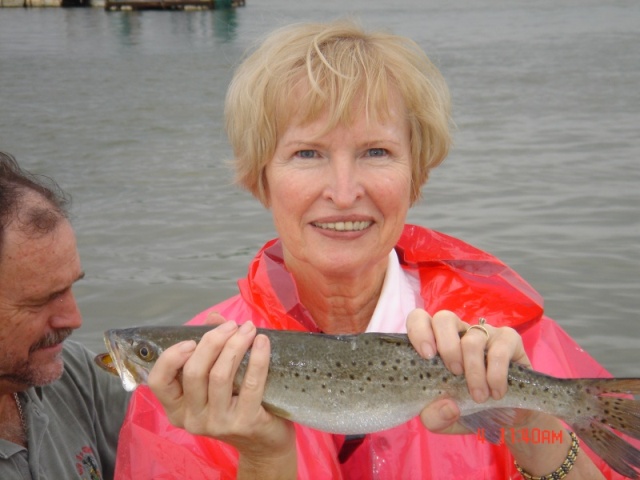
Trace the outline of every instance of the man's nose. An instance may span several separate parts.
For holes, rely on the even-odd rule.
[[[51,318],[51,328],[79,328],[82,324],[82,317],[74,295],[70,289],[54,300],[53,310]]]

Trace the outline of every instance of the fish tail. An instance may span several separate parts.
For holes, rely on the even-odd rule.
[[[609,379],[589,379],[581,380],[586,398],[586,406],[576,406],[575,418],[568,420],[569,425],[580,438],[599,456],[617,472],[631,479],[638,479],[640,466],[640,450],[613,431],[617,431],[636,439],[640,439],[640,402],[632,398],[620,397],[615,394],[627,394],[632,395],[640,393],[640,378],[613,378]]]

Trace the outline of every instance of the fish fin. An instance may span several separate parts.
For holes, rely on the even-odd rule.
[[[396,345],[405,345],[409,344],[407,334],[379,333],[375,333],[376,338],[380,341]]]
[[[502,433],[505,426],[513,424],[514,419],[516,414],[516,410],[512,408],[494,408],[485,410],[472,414],[461,416],[459,422],[472,432],[476,433],[482,431],[485,439],[491,443],[498,444],[501,442],[503,436]]]
[[[640,402],[632,398],[621,397],[616,394],[640,394],[640,378],[600,378],[596,379],[579,379],[589,407],[576,412],[576,417],[564,419],[580,438],[599,456],[615,470],[619,473],[629,478],[636,479],[640,478],[640,450],[634,446],[621,436],[616,434],[615,430],[636,439],[640,439]]]
[[[284,409],[275,406],[265,402],[261,403],[265,409],[274,415],[281,417],[288,420],[292,420],[292,417],[290,412]]]
[[[636,479],[640,478],[636,469],[640,468],[640,451],[622,438],[614,433],[607,427],[594,421],[583,424],[575,425],[571,425],[571,427],[584,443],[608,464],[613,469],[622,475],[631,479]]]
[[[615,429],[635,439],[640,439],[640,402],[632,399],[609,396],[603,396],[597,398],[601,413],[596,416],[595,420],[601,423],[606,424]]]
[[[640,394],[640,378],[592,378],[588,379],[581,379],[580,381],[584,384],[585,390],[588,393],[599,395],[614,393],[632,394],[635,395]]]

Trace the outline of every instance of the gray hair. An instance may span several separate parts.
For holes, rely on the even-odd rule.
[[[49,233],[55,229],[61,220],[69,218],[68,209],[71,202],[71,196],[63,191],[54,180],[46,176],[33,174],[22,169],[12,155],[0,151],[0,259],[6,230],[12,222],[17,222],[18,228],[27,235],[41,236]],[[28,200],[29,193],[41,198],[44,202],[34,202]]]

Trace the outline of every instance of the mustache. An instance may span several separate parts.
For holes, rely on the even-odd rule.
[[[30,351],[31,353],[39,349],[51,347],[63,342],[67,338],[72,334],[73,330],[74,329],[68,328],[61,329],[55,330],[47,334],[31,347]]]

